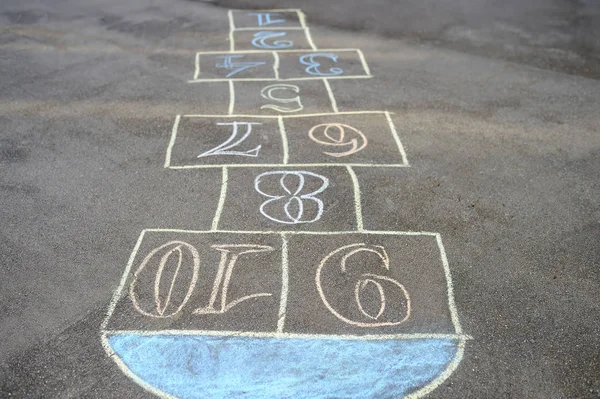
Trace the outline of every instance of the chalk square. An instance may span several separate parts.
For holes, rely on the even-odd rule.
[[[233,24],[233,30],[245,29],[250,30],[283,29],[284,28],[295,28],[302,29],[303,27],[301,22],[300,13],[298,10],[290,9],[287,10],[284,9],[280,10],[269,10],[251,11],[231,10],[231,16]]]
[[[370,72],[368,66],[360,50],[352,49],[327,49],[323,50],[279,52],[279,75],[281,79],[288,79],[301,77],[328,78],[337,78],[370,77]]]
[[[436,235],[410,235],[355,233],[346,233],[319,236],[295,235],[288,242],[288,260],[289,288],[285,324],[285,333],[366,335],[373,334],[456,334],[449,302],[448,283]],[[407,304],[406,297],[409,302],[410,311],[407,318]],[[389,271],[385,266],[385,259],[389,259]],[[385,325],[386,322],[396,322],[396,325]],[[400,284],[407,294],[405,298]]]
[[[284,29],[278,30],[271,30],[235,31],[232,34],[234,42],[234,50],[251,50],[262,51],[266,50],[271,51],[299,49],[313,49],[305,30]]]
[[[124,283],[114,309],[106,326],[107,330],[159,331],[171,330],[254,331],[271,332],[276,331],[281,297],[281,239],[278,235],[254,236],[246,234],[168,231],[145,231],[139,246],[132,255],[131,267],[126,272]],[[223,288],[227,284],[225,302],[230,308],[220,314]],[[197,276],[193,279],[194,251],[197,251]],[[239,254],[229,274],[227,268],[232,259],[232,254]],[[217,293],[212,310],[208,311],[213,291]],[[158,271],[162,261],[165,265],[158,279]],[[158,295],[155,287],[157,279],[159,283]],[[165,307],[162,316],[158,309]],[[186,300],[187,292],[192,293]],[[229,251],[229,255],[225,257],[225,251]]]
[[[244,117],[223,115],[219,116],[177,117],[174,125],[170,144],[167,150],[166,163],[166,168],[177,168],[245,164],[260,164],[269,163],[278,164],[282,162],[284,150],[277,118]]]
[[[234,114],[260,115],[290,115],[334,112],[327,90],[322,80],[304,80],[289,82],[236,82],[234,87],[235,93]]]
[[[363,165],[383,165],[406,166],[406,162],[402,145],[387,112],[373,112],[362,113],[325,114],[316,116],[296,117],[283,118],[289,149],[289,163],[321,163]]]
[[[275,79],[274,62],[274,58],[272,52],[256,53],[230,53],[198,52],[196,56],[195,69],[193,80],[203,80],[252,79]]]
[[[322,231],[355,229],[357,225],[354,204],[354,187],[351,177],[344,168],[292,167],[267,168],[258,167],[254,168],[230,168],[228,172],[227,190],[218,228],[222,230],[287,231]]]

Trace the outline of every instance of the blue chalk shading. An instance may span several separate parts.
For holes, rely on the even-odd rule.
[[[108,337],[109,343],[115,352],[132,372],[152,387],[178,398],[221,398],[272,399],[295,398],[317,399],[398,398],[426,385],[442,372],[457,352],[457,341],[450,339],[361,340],[284,338],[263,338],[220,336],[116,334]]]

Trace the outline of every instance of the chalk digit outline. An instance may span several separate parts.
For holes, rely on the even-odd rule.
[[[257,176],[254,181],[254,188],[256,192],[270,199],[264,201],[259,208],[260,213],[269,220],[284,224],[299,224],[312,223],[321,219],[324,209],[324,204],[322,200],[315,196],[326,190],[329,185],[329,179],[325,176],[304,170],[282,171],[277,170],[262,173]],[[267,176],[276,176],[281,175],[279,182],[280,186],[287,195],[273,195],[265,192],[260,188],[260,184],[263,178]],[[264,209],[267,205],[286,198],[289,198],[283,206],[285,213],[289,220],[282,220],[271,216]],[[322,184],[318,189],[305,194],[300,194],[305,185],[305,174],[321,180]],[[314,201],[317,205],[317,213],[311,220],[303,220],[304,212],[303,200]],[[298,176],[298,186],[293,193],[286,185],[285,179],[289,175]],[[298,205],[298,213],[295,218],[290,214],[289,208],[293,199]]]
[[[317,144],[325,146],[340,147],[346,147],[349,145],[353,147],[351,149],[343,152],[329,152],[323,151],[324,154],[337,158],[348,156],[359,152],[368,146],[368,139],[361,131],[347,124],[332,122],[334,123],[322,123],[314,126],[309,130],[308,135],[311,140]],[[345,129],[347,128],[355,133],[361,140],[362,144],[359,145],[359,140],[356,138],[350,139],[350,141],[344,141],[345,137]],[[323,136],[331,141],[328,142],[315,137],[315,130],[320,127],[324,127],[323,132]],[[328,134],[328,130],[330,127],[334,127],[338,129],[339,135],[339,139]]]
[[[289,48],[294,46],[294,42],[285,38],[287,36],[287,32],[283,31],[275,31],[263,30],[255,33],[253,36],[254,37],[251,43],[254,47],[261,49],[272,50],[277,50]],[[270,45],[266,41],[269,39],[274,39]]]
[[[379,284],[378,286],[380,293],[380,310],[377,316],[373,317],[365,311],[360,300],[360,295],[359,285],[361,282],[368,281],[382,280],[387,281],[398,287],[405,297],[407,305],[406,313],[402,319],[398,321],[370,322],[363,322],[350,319],[344,316],[330,304],[323,289],[322,278],[322,271],[326,267],[329,260],[339,253],[347,249],[354,248],[348,253],[342,256],[340,263],[340,268],[342,273],[346,273],[346,263],[347,259],[359,252],[368,252],[376,254],[381,260],[384,268],[388,271],[390,270],[390,260],[388,255],[384,248],[380,247],[380,251],[369,247],[363,243],[355,243],[340,247],[331,252],[322,259],[317,269],[315,276],[315,282],[320,298],[327,309],[336,317],[340,320],[348,324],[360,327],[369,328],[374,328],[388,326],[394,326],[402,324],[410,317],[411,311],[411,302],[409,293],[403,285],[396,280],[386,276],[372,273],[365,273],[360,277],[364,277],[357,281],[355,285],[354,295],[359,311],[369,318],[376,319],[384,312],[386,303],[385,297],[382,288]]]
[[[129,295],[135,309],[142,315],[154,318],[167,318],[175,316],[184,308],[191,297],[196,285],[198,279],[200,264],[200,259],[199,254],[195,247],[185,242],[173,240],[151,250],[140,264],[138,268],[135,272],[131,283],[129,287]],[[143,310],[137,298],[136,292],[138,277],[146,268],[151,259],[162,250],[176,244],[177,246],[161,257],[154,281],[154,297],[157,314]],[[192,256],[193,265],[192,268],[192,277],[189,283],[187,292],[180,304],[172,313],[165,315],[164,313],[169,305],[172,292],[177,280],[183,259],[182,247],[186,248]],[[176,250],[179,254],[178,263],[174,272],[168,292],[164,302],[161,300],[160,287],[162,280],[162,275],[166,265],[170,257]]]
[[[219,126],[233,126],[233,130],[229,138],[220,144],[198,155],[197,158],[209,156],[230,155],[250,157],[258,157],[262,145],[259,145],[250,150],[244,151],[238,151],[231,149],[243,143],[252,133],[252,125],[261,125],[261,123],[255,122],[248,122],[235,121],[231,122],[221,122],[216,124]],[[246,132],[242,134],[240,138],[238,138],[238,124],[242,124],[247,126]]]
[[[272,252],[274,248],[266,245],[250,244],[214,244],[210,248],[220,251],[221,255],[216,275],[213,284],[209,304],[206,306],[195,309],[192,313],[197,315],[214,314],[223,314],[239,304],[247,300],[262,297],[270,297],[273,293],[256,293],[243,296],[232,301],[227,300],[228,291],[234,269],[238,259],[241,255],[251,253]],[[238,249],[236,248],[247,249],[243,251],[234,253],[229,257],[232,252],[231,249]],[[219,309],[215,309],[215,303],[220,295],[220,304]]]
[[[307,73],[310,75],[322,77],[338,76],[344,74],[344,70],[338,67],[330,68],[328,73],[324,73],[319,70],[321,63],[314,61],[314,57],[320,56],[328,58],[337,63],[338,57],[333,53],[317,52],[315,53],[307,54],[299,57],[299,62],[306,66],[305,71]],[[304,60],[308,57],[309,61]],[[312,69],[315,72],[311,72]]]
[[[260,109],[272,109],[279,112],[288,113],[301,112],[304,108],[300,95],[300,89],[298,86],[284,83],[277,83],[269,85],[262,88],[260,93],[262,98],[281,103],[281,104],[280,105],[272,104],[261,105]],[[290,90],[299,95],[292,98],[282,98],[273,96],[273,91],[280,91],[282,90]],[[284,104],[290,104],[292,103],[296,103],[298,108],[286,108],[281,105]]]
[[[231,61],[234,58],[242,58],[245,56],[241,54],[226,54],[224,55],[219,55],[215,58],[222,58],[224,59],[222,64],[218,63],[216,64],[216,68],[232,70],[232,72],[228,73],[225,78],[227,79],[234,75],[247,69],[254,68],[264,65],[266,65],[266,62],[257,62],[253,61],[237,63]],[[198,62],[198,76],[200,72],[199,61]]]

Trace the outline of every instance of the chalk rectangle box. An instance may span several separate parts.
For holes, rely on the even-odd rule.
[[[334,49],[312,50],[285,49],[269,51],[253,50],[228,52],[197,52],[195,60],[194,78],[188,82],[235,81],[315,80],[324,78],[331,79],[346,79],[371,78],[370,70],[363,54],[359,49]]]
[[[171,139],[167,150],[165,167],[173,169],[202,168],[211,168],[224,166],[243,167],[278,166],[317,166],[342,165],[371,167],[376,166],[402,167],[408,165],[405,152],[390,114],[384,111],[368,111],[303,115],[262,116],[246,115],[189,115],[177,116],[172,131]]]
[[[286,231],[310,231],[353,230],[362,225],[361,213],[356,204],[360,200],[358,180],[354,173],[350,173],[346,168],[305,167],[291,168],[264,168],[232,168],[224,173],[220,203],[216,215],[218,221],[213,220],[213,226],[223,230]]]
[[[307,28],[304,13],[299,9],[276,9],[272,10],[229,10],[228,15],[230,27],[230,31],[254,30],[285,29],[296,29],[303,30]]]
[[[281,10],[253,11],[230,10],[228,14],[230,29],[230,41],[231,51],[241,49],[245,50],[268,49],[316,49],[302,11],[298,9],[279,9]]]
[[[105,331],[173,331],[195,333],[203,331],[278,334],[364,335],[425,334],[460,334],[460,327],[456,318],[450,272],[440,236],[436,233],[380,231],[352,232],[292,232],[282,233],[245,231],[227,232],[150,229],[142,232],[130,258],[121,283],[113,299],[103,327]]]

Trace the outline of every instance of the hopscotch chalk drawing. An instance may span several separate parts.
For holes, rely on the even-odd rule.
[[[365,230],[357,168],[409,168],[408,159],[389,111],[339,111],[330,80],[372,78],[363,53],[357,49],[317,49],[301,10],[228,11],[230,51],[197,53],[192,83],[223,82],[231,95],[222,115],[176,115],[163,167],[174,170],[221,169],[220,195],[210,228],[196,230],[148,229],[141,231],[102,325],[101,340],[106,351],[124,373],[142,387],[162,398],[418,398],[432,392],[457,369],[469,337],[462,331],[454,301],[451,274],[440,234],[427,232]],[[321,92],[328,103],[326,111],[314,93]]]

